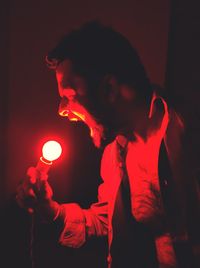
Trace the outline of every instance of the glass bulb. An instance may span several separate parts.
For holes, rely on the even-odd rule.
[[[47,142],[43,145],[42,152],[44,158],[49,161],[53,161],[59,158],[62,152],[62,150],[61,146],[58,142],[54,141],[49,141]]]

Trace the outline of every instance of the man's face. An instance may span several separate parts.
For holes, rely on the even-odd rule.
[[[98,112],[94,112],[97,110],[93,109],[97,103],[94,103],[93,99],[89,97],[89,91],[88,84],[84,78],[76,74],[73,70],[72,64],[70,60],[65,60],[59,64],[56,70],[56,77],[58,85],[58,89],[60,97],[62,98],[60,103],[59,110],[59,115],[66,117],[71,121],[82,121],[88,126],[90,130],[90,134],[96,147],[100,147],[102,140],[104,137],[104,128],[103,123],[98,120]]]

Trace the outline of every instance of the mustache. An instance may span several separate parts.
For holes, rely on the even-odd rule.
[[[77,114],[84,122],[85,120],[85,116],[90,114],[86,108],[78,101],[73,99],[74,100],[67,100],[69,99],[65,98],[66,97],[62,98],[60,103],[59,106],[58,112],[60,116],[64,116],[65,117],[69,115],[71,113]]]
[[[80,103],[80,101],[75,99],[71,100],[66,99],[65,97],[61,99],[58,110],[59,115],[63,117],[67,117],[73,121],[82,121],[86,123],[90,123],[90,126],[93,126],[98,124],[98,121],[96,117],[90,111],[84,104]]]

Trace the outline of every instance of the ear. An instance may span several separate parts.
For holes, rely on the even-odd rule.
[[[105,97],[107,98],[109,102],[114,103],[118,96],[119,96],[120,92],[119,88],[119,84],[115,76],[113,75],[106,75],[103,80],[103,85]]]

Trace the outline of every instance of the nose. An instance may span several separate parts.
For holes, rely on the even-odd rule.
[[[76,95],[76,91],[74,89],[70,88],[64,88],[62,91],[62,97],[65,97],[69,100],[73,100],[74,99]]]

